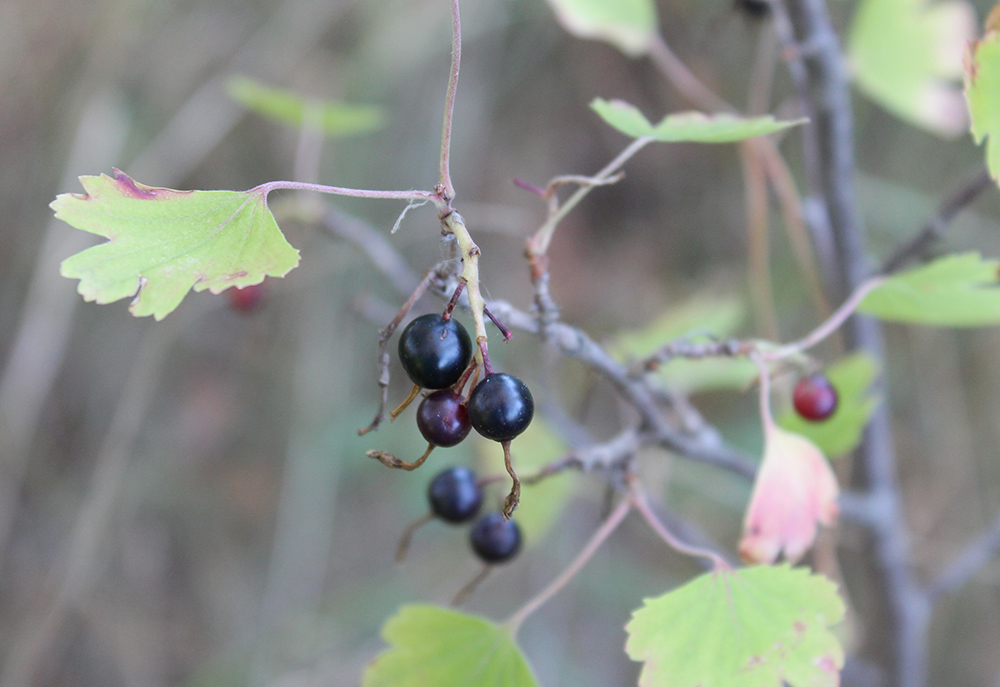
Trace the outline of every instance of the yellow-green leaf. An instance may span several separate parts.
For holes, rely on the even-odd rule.
[[[654,126],[635,106],[620,100],[606,100],[598,98],[591,102],[591,106],[605,122],[622,133],[635,138],[650,137],[659,142],[730,143],[769,134],[804,123],[806,119],[779,121],[770,115],[748,118],[727,113],[707,114],[700,112],[684,112],[667,115]]]
[[[177,307],[191,288],[218,293],[232,286],[240,287],[259,283],[267,276],[281,277],[298,265],[299,253],[288,244],[268,208],[264,193],[256,191],[179,191],[141,185],[117,169],[112,177],[105,175],[80,177],[85,194],[61,194],[51,204],[56,217],[76,228],[108,238],[107,242],[94,246],[62,261],[61,275],[81,280],[77,290],[86,300],[104,304],[133,296],[129,310],[136,316],[152,315],[159,321]]]
[[[858,88],[884,108],[909,123],[943,135],[956,136],[964,130],[968,120],[966,108],[957,83],[962,74],[962,57],[966,42],[974,36],[975,15],[971,4],[963,0],[930,3],[926,0],[861,0],[853,19],[848,44],[849,59]]]
[[[631,659],[645,663],[638,683],[643,687],[784,687],[836,687],[844,660],[844,650],[829,628],[843,620],[844,606],[831,581],[806,569],[780,565],[708,572],[683,586],[654,599],[647,599],[626,627],[629,637],[625,648]]]
[[[538,687],[530,668],[507,628],[497,625],[486,619],[457,611],[429,605],[409,605],[401,608],[397,615],[387,621],[381,634],[390,647],[370,664],[364,674],[362,687]]]
[[[991,12],[986,23],[986,33],[983,39],[970,44],[966,58],[965,91],[971,118],[971,133],[976,143],[981,144],[986,140],[986,160],[991,175],[995,180],[1000,178],[1000,3]]]
[[[382,126],[385,118],[382,109],[377,106],[349,104],[326,100],[312,100],[290,91],[267,87],[247,77],[235,77],[227,83],[227,91],[230,96],[252,111],[272,119],[298,127],[305,126],[314,128],[329,136],[344,136],[369,132]]]
[[[1000,261],[983,259],[978,253],[971,252],[943,257],[922,266],[893,275],[866,296],[857,310],[884,320],[917,324],[954,327],[974,327],[1000,324]]]
[[[611,44],[628,56],[636,57],[646,53],[656,38],[657,32],[656,6],[652,0],[616,0],[612,2],[605,0],[548,0],[558,20],[565,30],[579,38],[600,40]]]

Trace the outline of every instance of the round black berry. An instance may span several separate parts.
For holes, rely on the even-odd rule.
[[[532,396],[527,386],[517,377],[504,373],[495,373],[487,376],[479,382],[470,395],[468,403],[468,414],[473,427],[484,437],[497,441],[509,441],[523,432],[531,422],[534,408]]]
[[[479,518],[472,527],[470,533],[470,542],[473,550],[480,559],[488,563],[503,563],[513,558],[520,549],[522,539],[519,527],[513,520],[505,520],[500,512],[491,512]]]
[[[474,517],[478,512],[481,505],[483,496],[481,488],[477,483],[475,474],[466,467],[457,466],[445,470],[436,475],[428,485],[428,500],[435,516],[450,523],[462,523]]]
[[[816,422],[825,420],[833,414],[838,404],[838,393],[827,377],[820,373],[815,373],[799,379],[793,391],[793,405],[798,414],[807,420]]]
[[[443,389],[455,384],[469,364],[472,356],[472,342],[466,329],[453,318],[446,320],[439,314],[427,314],[414,319],[404,330],[399,341],[398,354],[403,367],[410,379],[418,386],[429,389]]]
[[[440,447],[449,447],[457,445],[466,437],[471,429],[469,417],[462,396],[448,389],[441,389],[430,394],[422,400],[417,410],[416,419],[418,428],[425,439],[430,443]]]

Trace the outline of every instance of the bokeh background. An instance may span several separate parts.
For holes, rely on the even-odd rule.
[[[131,318],[124,304],[86,305],[58,272],[58,262],[94,240],[52,219],[47,205],[58,193],[79,191],[77,176],[121,169],[147,185],[243,189],[296,174],[297,131],[249,112],[226,96],[225,82],[237,74],[312,97],[380,105],[388,118],[377,132],[325,142],[317,179],[335,185],[389,189],[430,188],[436,182],[441,110],[449,60],[448,2],[427,0],[6,0],[0,4],[0,565],[0,685],[115,686],[353,685],[380,648],[379,627],[402,602],[445,602],[479,570],[461,530],[434,524],[419,531],[407,562],[393,563],[395,544],[406,523],[425,512],[424,485],[440,466],[493,459],[487,470],[502,471],[498,448],[472,442],[435,454],[425,470],[400,475],[363,456],[372,447],[414,458],[424,447],[409,416],[361,439],[356,433],[376,412],[376,334],[404,299],[358,248],[310,225],[282,222],[303,263],[284,280],[270,280],[264,305],[248,317],[230,310],[223,296],[193,295],[163,323]],[[462,7],[465,38],[452,163],[459,207],[483,250],[484,283],[492,297],[531,307],[523,241],[545,216],[541,201],[510,183],[516,177],[540,185],[555,175],[595,173],[627,143],[586,108],[595,96],[625,98],[652,115],[688,108],[650,64],[564,34],[543,0],[480,0]],[[552,290],[565,319],[604,341],[639,328],[697,295],[746,297],[747,251],[740,163],[735,146],[650,147],[628,164],[624,182],[594,192],[562,225],[552,248]],[[934,575],[1000,511],[1000,332],[890,327],[888,376],[907,507],[920,574]],[[629,520],[571,586],[528,622],[521,639],[543,686],[634,685],[638,667],[623,654],[624,624],[641,600],[689,579],[698,568],[665,548],[641,523]],[[859,179],[872,252],[877,258],[922,225],[944,193],[969,177],[982,156],[969,139],[945,140],[909,127],[857,95]],[[660,0],[665,38],[707,83],[734,102],[746,102],[750,66],[767,29],[725,0]],[[995,559],[961,592],[942,601],[932,627],[933,684],[1000,686],[1000,565]],[[560,513],[515,562],[490,576],[465,606],[502,619],[559,572],[598,523],[605,506],[602,478],[573,476]],[[572,415],[598,439],[613,434],[621,411],[609,390],[573,363],[550,363],[533,337],[521,333],[494,353],[498,365],[527,379],[547,416]],[[654,451],[642,460],[656,495],[732,552],[750,485],[731,476]],[[782,335],[792,339],[818,321],[776,218],[772,259]],[[753,394],[720,391],[692,399],[727,439],[754,455],[760,446]],[[1000,193],[990,190],[955,222],[944,247],[1000,255]],[[410,213],[391,241],[417,275],[447,255],[432,210]],[[337,202],[387,235],[401,208],[390,202]],[[773,104],[780,109],[790,88],[779,64]],[[832,10],[843,27],[855,3],[833,0]],[[858,534],[845,524],[840,545],[859,548]],[[397,366],[391,399],[406,394]],[[793,170],[801,169],[794,139],[787,147]],[[756,332],[749,314],[739,333]],[[417,309],[441,308],[427,296]]]

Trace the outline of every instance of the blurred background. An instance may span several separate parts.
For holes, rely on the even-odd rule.
[[[449,61],[449,3],[433,0],[4,0],[0,9],[0,686],[353,685],[382,646],[378,629],[402,602],[446,603],[479,569],[462,530],[435,523],[420,530],[404,564],[392,559],[405,524],[425,513],[424,487],[436,470],[459,462],[502,473],[499,447],[474,441],[436,453],[418,473],[391,472],[363,455],[374,447],[414,460],[425,447],[409,415],[358,438],[377,408],[376,334],[406,299],[357,247],[311,225],[282,221],[290,242],[302,251],[302,265],[284,280],[268,280],[264,301],[249,315],[230,308],[224,296],[193,294],[167,320],[133,319],[124,304],[84,304],[57,265],[95,239],[52,219],[48,204],[58,193],[81,191],[76,176],[121,169],[146,185],[239,190],[296,175],[297,130],[252,113],[226,95],[226,82],[237,75],[312,98],[378,105],[387,117],[378,131],[326,141],[319,153],[319,182],[380,189],[430,188],[436,183],[441,111]],[[483,279],[490,296],[531,308],[523,241],[544,219],[544,203],[510,183],[515,177],[540,186],[558,174],[593,174],[628,143],[586,108],[594,96],[626,98],[653,118],[688,107],[650,64],[566,35],[542,0],[482,0],[462,6],[465,39],[451,163],[460,209],[483,252]],[[552,247],[552,290],[566,320],[608,343],[692,302],[710,314],[719,302],[736,303],[732,333],[757,333],[747,302],[747,246],[740,161],[736,147],[675,145],[650,147],[628,164],[626,180],[594,192],[562,225]],[[921,576],[934,575],[1000,511],[1000,332],[890,327],[888,375],[908,514]],[[622,651],[630,610],[696,574],[698,567],[667,550],[641,523],[630,520],[573,583],[525,625],[522,644],[545,687],[634,684],[638,671]],[[972,175],[983,157],[967,136],[950,141],[908,126],[858,95],[855,99],[860,185],[873,256],[881,257],[924,224],[944,194]],[[605,494],[601,478],[568,474],[516,561],[489,576],[465,608],[503,619],[559,572],[601,520]],[[754,56],[769,30],[727,0],[660,0],[660,23],[668,43],[708,83],[732,102],[745,103]],[[1000,562],[994,560],[961,592],[943,600],[932,627],[933,684],[1000,686]],[[572,416],[597,439],[612,436],[622,415],[614,396],[575,362],[549,362],[532,336],[518,333],[509,344],[494,346],[495,365],[527,379],[546,417]],[[653,493],[732,553],[750,485],[729,475],[655,451],[642,458]],[[775,212],[771,261],[781,336],[787,340],[806,332],[818,319]],[[703,390],[692,400],[730,441],[755,456],[761,443],[753,393]],[[955,222],[942,249],[1000,254],[1000,195],[992,188]],[[391,242],[417,275],[447,255],[433,210],[410,212]],[[336,201],[386,236],[402,207],[386,201]],[[555,430],[522,445],[522,464],[543,465],[568,450]],[[780,112],[791,89],[779,63],[772,106]],[[855,3],[833,0],[832,11],[844,27]],[[407,393],[395,362],[390,404]],[[839,532],[846,551],[861,545],[847,524]],[[787,159],[798,174],[800,151],[790,135]],[[440,310],[441,302],[426,296],[416,310]],[[859,631],[843,629],[849,647]],[[992,3],[976,0],[980,17]]]

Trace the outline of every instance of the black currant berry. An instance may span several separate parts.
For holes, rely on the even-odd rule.
[[[500,512],[491,512],[479,518],[472,527],[470,533],[470,542],[473,550],[478,557],[485,562],[493,564],[506,562],[514,557],[520,549],[521,543],[521,534],[518,525],[512,520],[505,520]]]
[[[736,0],[736,7],[741,10],[754,19],[762,19],[771,15],[771,6],[769,0]]]
[[[815,373],[799,379],[793,391],[793,405],[798,414],[807,420],[817,422],[825,420],[833,414],[838,404],[838,393],[827,377],[820,373]]]
[[[456,466],[445,470],[437,474],[428,485],[428,498],[432,512],[439,518],[447,522],[456,524],[468,521],[479,512],[483,496],[481,488],[477,483],[475,474],[466,467]]]
[[[449,447],[457,445],[466,437],[471,429],[471,424],[462,396],[448,389],[441,389],[430,394],[422,400],[417,410],[416,419],[418,428],[423,436],[429,443],[442,447]]]
[[[456,383],[471,361],[472,353],[472,342],[466,329],[453,318],[446,320],[439,314],[427,314],[414,319],[404,330],[399,341],[398,352],[403,368],[414,384],[427,389],[444,389]]]
[[[473,427],[484,437],[500,442],[512,440],[527,428],[533,417],[533,399],[527,386],[517,377],[504,373],[494,373],[487,376],[479,382],[470,395],[468,403],[468,414]]]

